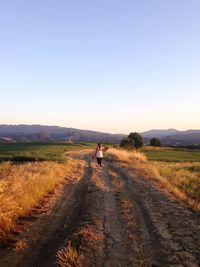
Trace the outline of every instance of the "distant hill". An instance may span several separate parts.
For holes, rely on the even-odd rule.
[[[150,138],[154,137],[158,138],[162,138],[173,135],[179,133],[179,131],[175,129],[169,129],[165,130],[151,130],[141,133],[144,138]]]
[[[144,138],[146,144],[147,143],[148,144],[151,138],[154,137],[159,138],[161,141],[162,145],[177,146],[197,145],[200,145],[200,130],[195,130],[179,131],[175,129],[170,129],[166,130],[152,130],[142,133],[141,133]]]
[[[200,145],[200,130],[188,130],[186,131],[181,131],[176,134],[165,137],[161,140],[162,143],[166,145],[182,146],[193,145]]]
[[[0,125],[0,142],[21,142],[44,141],[66,141],[69,136],[71,141],[90,142],[114,143],[119,143],[125,135],[119,134],[111,134],[93,131],[87,130],[82,130],[73,128],[69,128],[56,126],[30,125]]]
[[[66,141],[68,138],[68,134],[72,141],[89,142],[114,143],[119,143],[127,135],[119,134],[110,134],[101,132],[86,130],[82,130],[73,128],[69,128],[56,126],[32,125],[0,125],[0,142],[22,142],[45,141]],[[179,131],[175,129],[170,129],[166,130],[152,130],[141,133],[144,138],[146,144],[149,144],[149,142],[152,137],[156,137],[160,139],[163,145],[179,146],[196,145],[200,145],[200,130],[195,130]]]

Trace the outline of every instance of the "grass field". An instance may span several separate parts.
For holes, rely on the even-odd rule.
[[[146,147],[142,149],[142,151],[146,156],[148,160],[160,161],[173,162],[200,162],[200,150],[185,149],[173,148],[158,148]]]
[[[63,157],[62,156],[65,152],[70,151],[78,150],[87,148],[91,148],[95,146],[95,144],[91,143],[77,143],[55,142],[34,142],[32,143],[0,143],[0,161],[12,161],[16,162],[39,161],[62,161]]]

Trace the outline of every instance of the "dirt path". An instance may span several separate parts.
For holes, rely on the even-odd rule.
[[[82,155],[76,153],[70,154],[74,158],[78,158],[80,162],[73,174],[72,183],[68,183],[60,189],[47,206],[43,208],[43,214],[39,213],[34,218],[30,217],[28,222],[23,222],[26,227],[23,233],[18,237],[22,240],[26,239],[27,245],[24,249],[15,251],[8,249],[5,254],[0,253],[0,267],[23,267],[27,266],[34,267],[51,267],[58,266],[58,262],[64,266],[104,267],[159,266],[200,266],[200,217],[174,198],[161,189],[154,183],[142,177],[135,171],[127,166],[123,166],[113,162],[105,162],[102,169],[98,168],[95,163],[90,161],[89,157],[85,151]],[[77,253],[74,260],[70,247]]]

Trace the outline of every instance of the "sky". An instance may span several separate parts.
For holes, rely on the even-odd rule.
[[[0,101],[1,105],[0,118],[0,124],[36,124],[55,125],[115,133],[128,133],[132,131],[145,131],[151,129],[162,129],[175,128],[180,130],[193,129],[200,129],[200,0],[194,0],[87,0],[0,0]]]

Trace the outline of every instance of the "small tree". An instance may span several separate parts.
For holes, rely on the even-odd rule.
[[[138,149],[142,147],[143,147],[144,141],[143,142],[143,137],[139,134],[135,132],[133,133],[131,132],[128,137],[128,139],[131,139],[132,140],[134,144],[136,149]]]
[[[154,146],[158,147],[162,144],[161,143],[159,139],[154,137],[154,139],[153,137],[150,141],[150,146]]]
[[[120,147],[130,150],[134,149],[135,147],[133,140],[132,140],[129,138],[123,138],[120,144]]]

